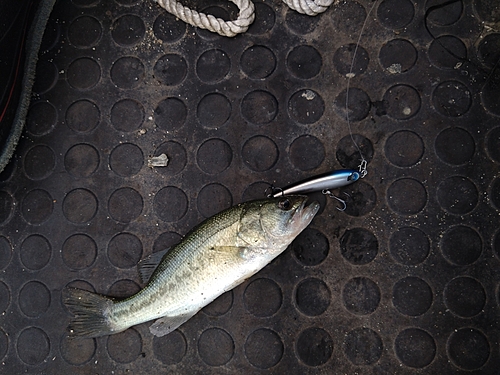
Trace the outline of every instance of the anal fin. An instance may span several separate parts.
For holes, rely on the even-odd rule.
[[[169,248],[161,251],[156,252],[145,258],[140,261],[137,266],[138,271],[141,281],[143,284],[147,283],[158,266],[166,253],[171,249]]]
[[[157,320],[151,325],[149,329],[152,334],[158,337],[164,336],[170,333],[176,329],[188,320],[193,316],[194,316],[196,312],[182,315],[172,316],[166,316],[161,318]]]

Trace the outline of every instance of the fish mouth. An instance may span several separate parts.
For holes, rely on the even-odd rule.
[[[307,197],[304,198],[300,205],[296,208],[291,220],[290,224],[294,226],[296,230],[300,231],[307,227],[319,210],[320,204],[316,201],[314,201],[308,205],[306,205],[307,201]]]

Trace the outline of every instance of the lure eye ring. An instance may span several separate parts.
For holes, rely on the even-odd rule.
[[[278,204],[279,208],[285,211],[287,211],[291,209],[292,208],[292,204],[288,198],[284,198],[280,200]]]

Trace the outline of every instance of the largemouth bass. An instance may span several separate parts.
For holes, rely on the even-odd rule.
[[[301,231],[307,227],[318,211],[319,205],[316,201],[306,206],[307,196],[284,196],[244,203],[225,210],[206,220],[194,229],[177,245],[168,250],[154,254],[140,262],[138,267],[142,279],[148,283],[141,291],[123,301],[115,301],[110,298],[75,288],[66,288],[63,292],[63,301],[74,317],[69,326],[70,335],[85,337],[97,337],[118,333],[134,325],[156,319],[149,331],[156,336],[163,336],[173,331],[193,316],[201,309],[225,292],[235,287],[260,270],[285,250]]]

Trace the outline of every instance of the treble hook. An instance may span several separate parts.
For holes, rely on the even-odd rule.
[[[342,208],[338,207],[336,207],[337,210],[343,212],[341,211],[345,211],[347,207],[346,201],[336,196],[329,190],[322,190],[322,194],[327,195],[328,197],[336,199],[336,200],[342,204]],[[349,197],[349,194],[345,192],[343,193]]]

